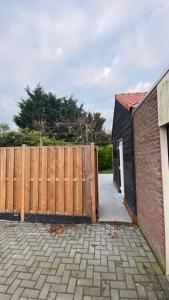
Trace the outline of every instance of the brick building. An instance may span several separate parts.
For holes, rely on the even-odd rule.
[[[161,265],[167,274],[169,274],[169,159],[169,105],[169,68],[160,78],[146,95],[140,105],[135,109],[133,117],[134,123],[134,142],[135,164],[136,191],[137,207],[137,220],[139,225],[147,239]]]

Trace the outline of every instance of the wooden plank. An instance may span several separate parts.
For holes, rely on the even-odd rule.
[[[83,178],[82,179],[82,193],[83,211],[83,216],[88,216],[92,215],[90,213],[91,204],[90,206],[90,199],[91,195],[90,190],[90,183],[89,179],[90,173],[88,175],[88,163],[90,163],[90,160],[88,160],[88,146],[84,146],[83,148],[82,169],[83,173],[82,174]],[[88,188],[88,182],[89,184],[89,191]],[[88,198],[89,195],[89,200]]]
[[[78,185],[77,178],[77,147],[73,147],[73,215],[76,215],[74,216],[78,215],[77,206],[77,196],[78,198],[77,189],[77,183]]]
[[[25,160],[25,213],[30,213],[30,150],[31,152],[30,147],[26,147]]]
[[[77,214],[80,216],[82,216],[83,207],[82,202],[82,149],[83,148],[79,147],[77,149],[77,176],[78,180],[77,191],[77,203],[76,201],[77,207]]]
[[[55,147],[51,147],[53,148],[49,148],[48,153],[48,174],[47,172],[48,189],[47,206],[48,214],[55,214],[55,176],[56,178],[55,169],[55,156],[56,154]]]
[[[62,215],[63,215],[65,211],[65,207],[64,202],[65,201],[64,196],[65,196],[64,189],[64,147],[60,147],[59,150],[59,185],[58,202],[58,212],[56,212]]]
[[[48,147],[44,146],[42,148],[42,163],[41,161],[42,165],[42,184],[41,189],[42,193],[41,197],[42,201],[41,206],[41,211],[44,215],[47,211],[47,148]]]
[[[98,147],[97,145],[95,149],[96,153],[95,156],[96,154],[96,169],[95,171],[96,175],[95,173],[96,179],[96,185],[95,183],[96,191],[96,211],[99,216],[99,198],[98,183]]]
[[[86,207],[86,215],[91,216],[92,214],[92,203],[91,186],[91,168],[90,151],[90,146],[88,145],[87,144],[85,153],[86,159],[85,169],[86,171],[86,198],[85,200],[87,204]]]
[[[92,143],[90,147],[90,151],[91,151],[90,155],[91,159],[91,187],[92,203],[92,222],[95,223],[96,221],[96,192],[95,183],[96,185],[95,178],[95,147],[93,143]]]
[[[8,210],[9,212],[13,212],[14,208],[14,195],[13,191],[14,192],[13,188],[15,187],[13,186],[14,180],[14,148],[9,148],[8,151],[9,156],[8,157],[8,186],[7,184],[8,188]]]
[[[73,215],[73,149],[70,145],[70,147],[68,147],[67,164],[67,174],[68,178],[67,189],[67,214],[69,215]]]
[[[24,222],[24,211],[25,197],[24,199],[25,195],[25,151],[26,147],[24,144],[22,147],[22,160],[21,164],[22,162],[21,170],[22,174],[21,172],[21,207],[20,205],[21,209],[21,222]]]
[[[33,152],[33,159],[32,163],[33,173],[33,177],[32,198],[32,213],[36,214],[38,211],[38,198],[39,182],[39,147],[34,147]]]
[[[58,204],[59,206],[58,202],[59,194],[59,148],[57,147],[55,147],[55,213],[58,214],[59,209]]]
[[[15,176],[14,185],[14,212],[15,212],[19,213],[21,210],[21,199],[22,195],[21,191],[22,187],[22,147],[17,147],[15,148],[14,149],[14,155],[15,159],[14,170],[14,178]]]
[[[1,170],[0,178],[1,176],[0,185],[0,212],[5,212],[6,206],[6,148],[2,148],[1,150],[1,154],[0,158],[1,162],[1,169],[0,172]]]

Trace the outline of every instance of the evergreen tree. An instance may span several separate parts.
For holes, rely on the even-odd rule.
[[[83,143],[98,142],[103,143],[107,142],[107,135],[103,128],[105,120],[100,113],[91,113],[84,110],[83,104],[78,105],[77,100],[72,97],[74,96],[58,98],[55,94],[50,93],[46,93],[40,84],[32,91],[28,86],[25,90],[27,94],[27,99],[21,99],[18,104],[20,111],[18,115],[14,117],[14,121],[19,128],[22,129],[29,128],[27,129],[32,130],[39,131],[43,135],[47,135],[58,140],[65,140],[66,142]]]

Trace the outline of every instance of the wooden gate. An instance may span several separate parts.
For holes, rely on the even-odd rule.
[[[0,148],[0,218],[4,217],[7,213],[19,214],[22,221],[29,215],[67,216],[78,217],[87,217],[91,218],[92,222],[96,222],[97,196],[97,173],[95,148],[94,143],[88,146],[84,146],[34,147],[21,146],[23,147],[16,147]]]

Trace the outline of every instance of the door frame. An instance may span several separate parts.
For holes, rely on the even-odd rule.
[[[124,158],[123,143],[123,139],[119,139],[121,140],[118,140],[118,144],[119,156],[119,164],[120,180],[120,190],[122,194],[122,195],[124,199]]]

